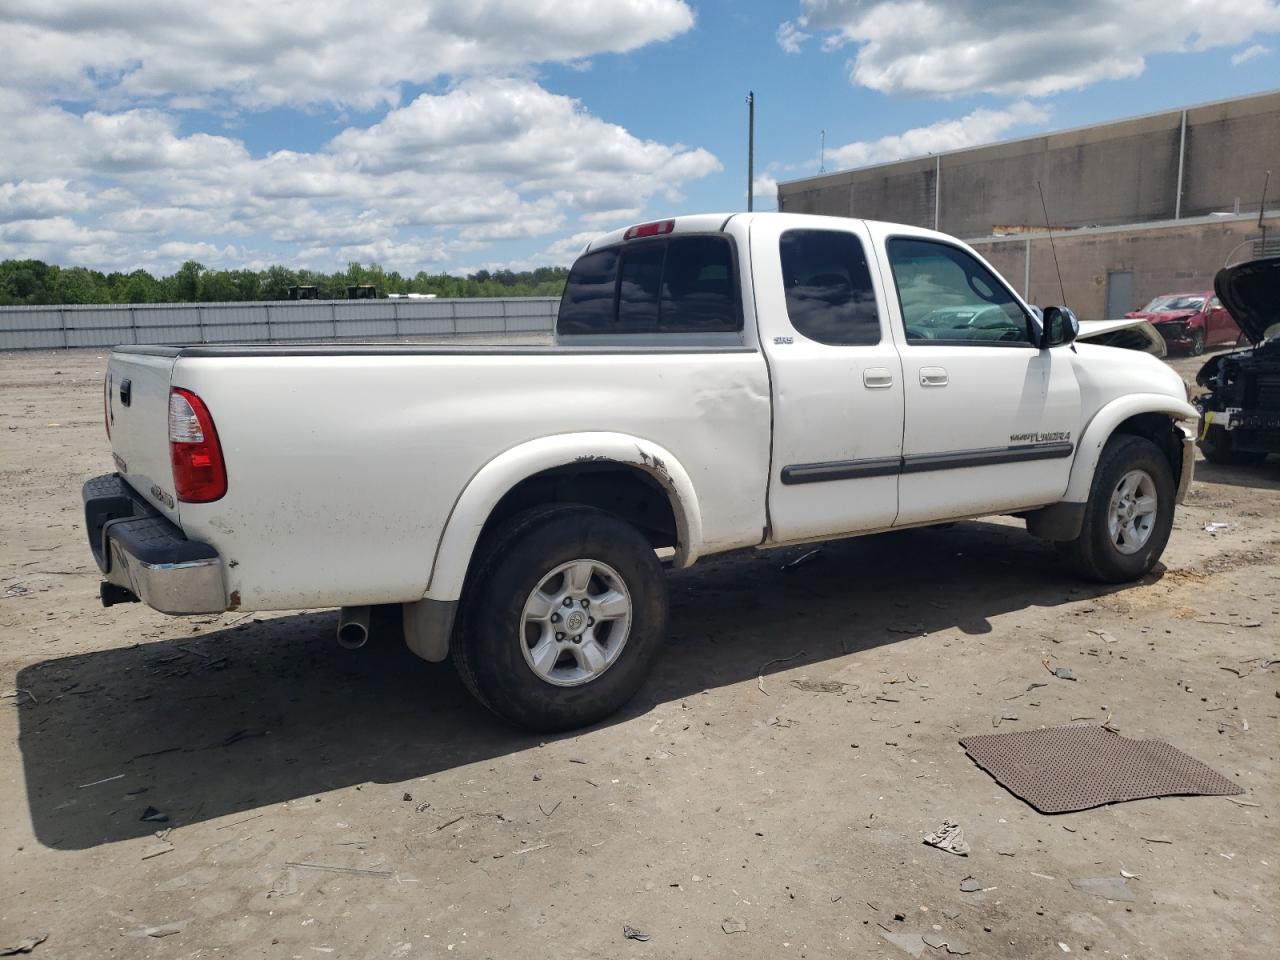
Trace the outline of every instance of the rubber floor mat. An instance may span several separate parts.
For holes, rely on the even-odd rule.
[[[959,741],[973,760],[1008,790],[1043,813],[1058,813],[1082,810],[1117,802],[1172,795],[1233,795],[1243,793],[1243,789],[1205,765],[1160,740],[1129,740],[1098,726],[1070,725],[1049,728],[969,737]]]

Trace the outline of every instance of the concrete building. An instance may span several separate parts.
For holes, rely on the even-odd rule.
[[[939,229],[973,243],[1033,303],[1061,302],[1039,187],[1051,222],[1067,300],[1083,319],[1117,316],[1164,292],[1211,288],[1213,275],[1225,262],[1280,249],[1280,90],[1152,115],[781,183],[778,189],[779,210],[894,221]],[[1261,228],[1259,214],[1268,169],[1275,171]]]

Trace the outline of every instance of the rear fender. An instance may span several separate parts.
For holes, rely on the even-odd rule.
[[[458,600],[471,558],[484,525],[501,498],[523,480],[549,469],[587,461],[607,461],[632,466],[645,472],[662,486],[672,507],[677,526],[676,567],[690,566],[697,558],[702,540],[702,523],[697,497],[689,474],[668,450],[650,441],[622,433],[594,432],[556,435],[527,442],[498,455],[478,471],[460,495],[451,512],[438,545],[425,598],[446,601]]]

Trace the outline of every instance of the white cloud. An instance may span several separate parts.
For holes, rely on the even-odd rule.
[[[43,180],[23,180],[16,182],[0,182],[0,223],[28,219],[39,219],[83,211],[91,205],[90,197],[85,193],[72,187],[67,179],[47,179]]]
[[[810,34],[803,32],[795,22],[787,21],[778,26],[775,36],[776,40],[783,51],[789,54],[797,54],[801,52],[803,43],[809,38]]]
[[[760,173],[754,178],[753,189],[754,209],[759,210],[776,210],[778,182],[775,177],[768,173]]]
[[[1002,110],[979,108],[963,117],[939,122],[870,141],[856,141],[827,151],[827,160],[834,168],[849,168],[958,149],[994,141],[1017,127],[1041,124],[1049,120],[1048,110],[1022,100]]]
[[[1233,66],[1238,66],[1256,58],[1271,53],[1270,48],[1259,44],[1254,44],[1246,49],[1235,54],[1231,58],[1231,62]]]
[[[882,92],[945,95],[985,92],[1016,96],[1041,96],[1105,80],[1136,76],[1145,71],[1145,56],[1158,53],[1193,51],[1238,44],[1258,34],[1280,31],[1280,4],[1274,0],[1131,0],[1123,4],[1100,0],[1063,3],[1058,0],[800,0],[803,11],[795,26],[824,34],[824,49],[854,46],[850,81]]]
[[[590,113],[573,99],[550,93],[530,80],[474,78],[440,94],[424,94],[369,126],[349,127],[315,151],[279,150],[255,158],[238,138],[183,132],[175,116],[155,108],[77,113],[0,90],[0,125],[8,139],[0,155],[0,219],[14,222],[0,232],[0,258],[20,255],[67,263],[92,255],[89,265],[175,264],[192,257],[213,263],[266,254],[257,247],[276,248],[280,259],[333,268],[351,259],[376,259],[402,271],[449,265],[457,254],[558,233],[571,221],[604,228],[631,221],[653,200],[678,203],[684,184],[722,169],[718,160],[706,150],[645,140]]]
[[[250,108],[284,105],[337,104],[366,110],[399,103],[402,85],[493,70],[510,73],[530,64],[578,61],[597,54],[628,51],[688,31],[694,18],[684,0],[418,0],[411,4],[388,0],[132,0],[128,4],[103,0],[6,0],[0,15],[0,55],[8,86],[42,96],[81,100],[108,107],[148,101],[178,108],[209,108],[219,101]]]

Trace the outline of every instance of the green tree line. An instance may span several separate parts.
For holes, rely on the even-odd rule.
[[[81,267],[62,267],[37,260],[0,260],[0,305],[34,305],[289,300],[291,286],[316,286],[320,299],[346,299],[348,286],[370,284],[377,288],[378,295],[418,293],[449,297],[523,297],[560,296],[568,271],[560,267],[541,267],[531,271],[483,270],[464,276],[419,272],[410,278],[375,265],[349,264],[346,270],[330,274],[275,266],[262,270],[209,270],[196,261],[187,261],[172,275],[157,277],[144,270],[105,273]]]

